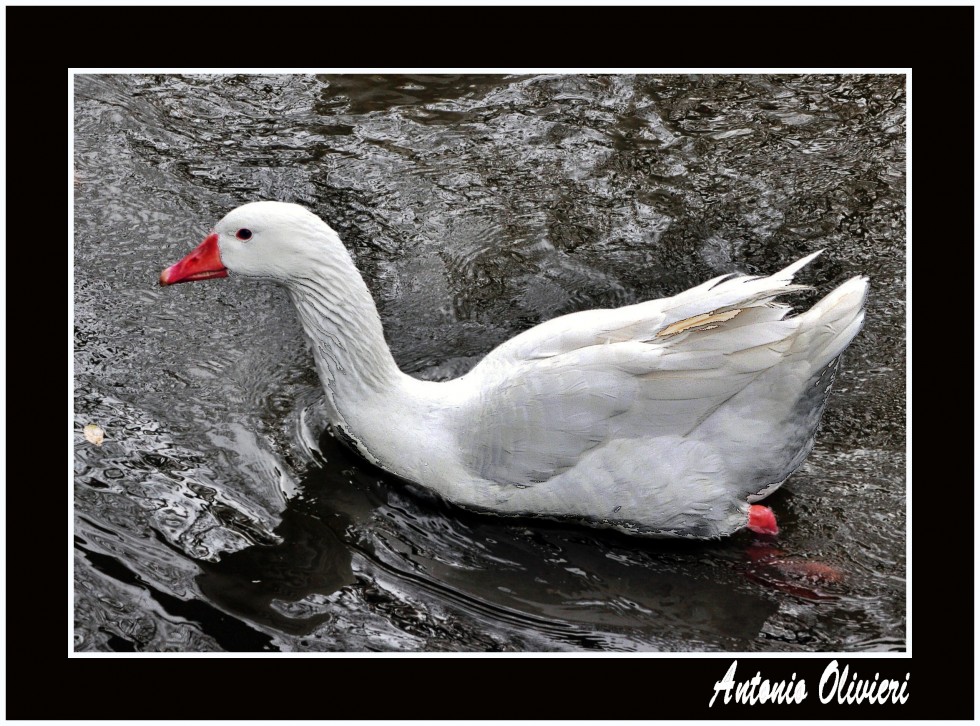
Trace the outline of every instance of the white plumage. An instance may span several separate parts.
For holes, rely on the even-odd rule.
[[[803,288],[791,281],[817,252],[768,277],[725,275],[674,296],[615,309],[584,311],[549,320],[500,345],[462,378],[440,383],[421,381],[401,373],[391,357],[371,295],[335,232],[303,207],[274,202],[246,204],[228,214],[196,251],[160,275],[163,285],[221,275],[210,267],[275,280],[287,288],[311,343],[333,429],[374,463],[466,507],[503,514],[571,518],[591,524],[657,536],[718,537],[747,526],[751,502],[774,491],[801,463],[810,449],[841,353],[861,328],[868,280],[860,276],[847,281],[807,311],[794,317],[777,296]],[[217,261],[198,262],[210,240]]]

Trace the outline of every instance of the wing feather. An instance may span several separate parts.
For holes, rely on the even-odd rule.
[[[769,309],[768,319],[779,319],[791,310],[788,306],[771,302],[778,295],[809,288],[808,286],[791,284],[793,275],[818,255],[818,251],[767,277],[725,274],[674,296],[619,308],[584,311],[559,317],[535,326],[499,346],[487,355],[476,368],[511,364],[523,360],[537,360],[561,355],[578,349],[597,345],[651,340],[659,336],[664,341],[683,336],[685,332],[698,332],[702,325],[715,325],[745,317],[746,308]],[[720,314],[739,309],[732,319]]]

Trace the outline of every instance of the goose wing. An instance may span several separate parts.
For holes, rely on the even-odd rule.
[[[774,301],[777,295],[802,288],[790,283],[794,273],[816,256],[812,254],[770,277],[728,276],[713,280],[673,297],[613,310],[576,313],[544,323],[501,345],[468,374],[479,393],[457,412],[458,443],[466,465],[482,478],[501,484],[529,486],[548,480],[574,467],[587,452],[614,440],[691,435],[720,411],[731,421],[743,420],[749,432],[713,442],[724,456],[726,447],[738,445],[741,459],[751,455],[745,443],[766,446],[766,437],[788,417],[810,378],[840,353],[860,327],[866,282],[859,277],[840,287],[803,316],[787,317],[790,307]],[[753,386],[752,396],[742,395]]]

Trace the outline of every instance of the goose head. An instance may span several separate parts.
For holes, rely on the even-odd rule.
[[[347,261],[349,257],[337,234],[317,216],[299,205],[269,201],[246,204],[231,211],[217,223],[210,234],[190,253],[178,262],[162,271],[159,280],[164,285],[226,277],[230,272],[250,277],[270,279],[287,284],[308,273],[312,266],[332,258]]]

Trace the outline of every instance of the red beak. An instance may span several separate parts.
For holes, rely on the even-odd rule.
[[[226,277],[228,272],[221,260],[218,244],[218,234],[212,233],[190,253],[180,261],[162,271],[160,277],[160,285],[164,286],[184,282]]]

